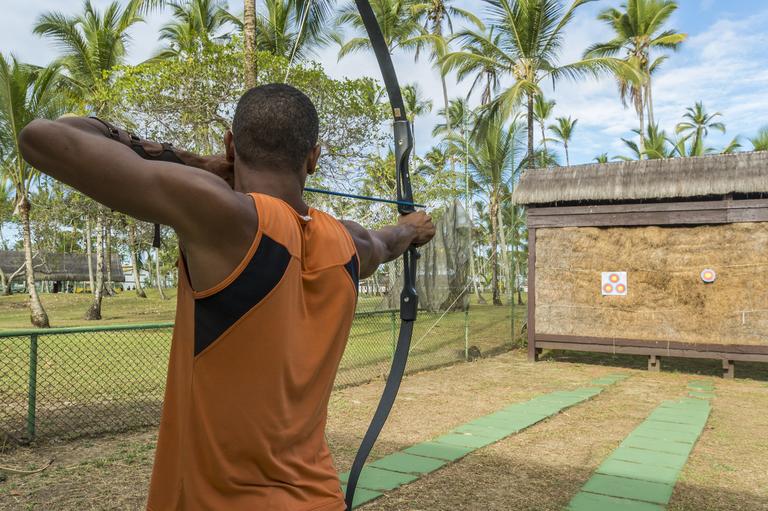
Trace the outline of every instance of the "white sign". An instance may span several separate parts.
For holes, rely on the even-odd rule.
[[[627,296],[627,273],[625,272],[615,271],[617,272],[602,272],[601,285],[601,291],[603,296]]]

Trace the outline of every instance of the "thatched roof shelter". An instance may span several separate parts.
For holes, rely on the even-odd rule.
[[[513,203],[527,205],[628,202],[650,200],[669,200],[691,198],[702,198],[732,194],[755,196],[768,193],[768,151],[684,158],[632,161],[602,164],[589,164],[567,167],[558,167],[529,170],[523,174],[512,197]]]
[[[56,253],[38,254],[34,259],[36,280],[61,281],[89,281],[87,254]],[[0,251],[0,267],[6,275],[15,272],[24,262],[24,251]],[[112,282],[125,282],[125,277],[123,273],[118,255],[113,253],[111,263]],[[94,254],[92,261],[94,272],[96,268],[96,258]]]

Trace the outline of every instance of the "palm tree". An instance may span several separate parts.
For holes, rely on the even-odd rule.
[[[5,158],[5,153],[1,144],[0,147],[0,250],[8,250],[8,244],[3,234],[3,228],[6,221],[11,216],[15,200],[13,194],[13,184],[6,176],[4,170],[10,163]],[[0,267],[0,287],[2,287],[2,295],[11,295],[10,278]]]
[[[679,123],[676,127],[675,131],[678,135],[682,134],[687,139],[692,139],[690,150],[688,156],[700,156],[708,152],[704,146],[704,140],[708,135],[710,129],[718,130],[722,133],[726,133],[726,128],[724,123],[715,121],[716,117],[721,117],[721,113],[717,112],[709,114],[700,100],[692,107],[688,107],[686,113],[683,117],[684,121]]]
[[[454,53],[450,53],[443,58],[443,74],[450,70],[455,70],[457,74],[457,80],[462,81],[470,75],[474,75],[467,97],[468,99],[478,87],[482,88],[480,95],[481,105],[488,105],[500,86],[499,70],[494,58],[495,49],[501,44],[501,35],[494,32],[494,26],[487,31],[483,29],[478,31],[467,30],[457,34],[452,39],[460,41],[464,53],[472,55],[472,58],[462,58]]]
[[[446,138],[454,132],[452,128],[455,126],[463,126],[465,117],[469,111],[469,107],[466,100],[461,97],[450,100],[448,109],[438,109],[438,116],[444,120],[444,122],[438,122],[434,127],[432,133],[432,137],[441,137]]]
[[[551,116],[557,101],[551,100],[546,100],[543,94],[538,94],[535,98],[533,114],[535,119],[539,124],[541,133],[541,141],[544,150],[542,154],[544,156],[547,152],[547,139],[545,130],[545,126],[548,119]],[[541,167],[545,166],[543,158],[540,162]]]
[[[756,136],[750,139],[750,143],[751,142],[755,151],[768,151],[768,126],[763,126],[758,132]]]
[[[622,156],[616,156],[615,159],[627,161],[643,159],[644,156],[648,159],[658,159],[671,158],[679,155],[680,149],[680,145],[679,141],[670,140],[665,131],[660,129],[658,125],[648,125],[647,129],[644,133],[637,129],[633,130],[638,136],[641,141],[641,145],[631,140],[621,138],[624,143],[632,152],[632,157]]]
[[[410,4],[408,0],[372,0],[370,3],[378,21],[381,31],[390,54],[394,53],[395,49],[415,50],[421,42],[416,37],[421,34],[421,27],[417,19],[413,15]],[[336,22],[340,26],[349,26],[359,33],[365,33],[365,28],[358,10],[354,3],[350,3],[339,11]],[[340,59],[354,52],[371,49],[371,43],[367,36],[355,36],[345,42],[336,34],[335,38],[340,47],[338,55]]]
[[[39,173],[24,160],[19,150],[19,137],[22,129],[35,118],[56,118],[63,112],[63,105],[59,91],[61,79],[58,66],[54,64],[44,69],[20,63],[13,55],[8,59],[0,53],[0,144],[4,155],[2,173],[13,185],[16,208],[21,221],[25,259],[26,284],[30,299],[31,323],[37,327],[49,327],[49,320],[36,289],[32,253],[32,243],[30,221],[31,204],[29,198],[30,189],[34,181],[39,177]]]
[[[482,130],[483,136],[477,132],[468,148],[467,159],[474,183],[486,198],[491,229],[491,258],[493,304],[502,305],[499,290],[498,245],[500,236],[499,209],[505,203],[509,201],[509,192],[521,168],[519,155],[522,151],[522,140],[523,125],[515,120],[507,126],[496,116],[489,120],[490,125]]]
[[[589,0],[574,0],[566,10],[559,0],[486,0],[489,16],[488,24],[498,31],[498,38],[479,40],[484,34],[465,32],[457,35],[483,50],[482,54],[466,50],[450,53],[443,60],[448,68],[472,67],[481,68],[486,66],[495,68],[495,75],[499,77],[509,75],[514,78],[513,84],[501,93],[488,105],[487,114],[499,114],[507,118],[524,99],[527,103],[527,119],[528,141],[527,161],[529,168],[535,166],[534,155],[534,98],[541,93],[539,84],[546,79],[554,83],[563,78],[575,79],[589,74],[595,75],[604,70],[614,71],[619,64],[616,59],[601,57],[588,58],[565,65],[558,65],[558,59],[563,46],[565,28],[572,20],[576,10]]]
[[[264,0],[263,5],[258,6],[265,14],[255,11],[251,29],[244,20],[248,19],[247,11],[242,19],[227,13],[227,20],[243,32],[246,40],[246,53],[248,45],[252,44],[254,49],[253,56],[246,56],[246,86],[251,87],[256,85],[258,67],[255,63],[257,59],[254,51],[261,51],[291,59],[303,60],[312,55],[312,48],[325,46],[335,35],[330,35],[325,27],[329,12],[329,4],[327,0]],[[253,71],[253,84],[249,75]]]
[[[608,163],[609,162],[609,158],[608,153],[602,153],[594,158],[593,157],[593,161],[600,164]]]
[[[258,66],[256,50],[269,51],[279,47],[281,51],[272,53],[285,56],[290,54],[292,50],[284,51],[287,45],[283,44],[288,35],[295,41],[298,37],[297,51],[309,42],[317,43],[326,41],[328,31],[325,26],[332,12],[332,0],[265,0],[264,9],[269,15],[261,17],[257,11],[256,0],[244,0],[244,11],[241,19],[231,15],[228,19],[240,28],[244,37],[244,63],[246,87],[250,88],[257,85]],[[273,39],[277,41],[270,44],[266,43]],[[274,29],[274,35],[270,34]]]
[[[226,38],[228,36],[216,35],[229,21],[229,15],[226,11],[226,3],[222,0],[188,0],[184,2],[174,2],[169,4],[173,12],[173,19],[160,28],[160,40],[168,42],[167,46],[158,54],[157,58],[177,57],[181,55],[194,55],[202,45]]]
[[[65,76],[74,100],[79,104],[80,109],[97,116],[108,114],[108,105],[98,97],[110,84],[109,74],[112,69],[125,62],[130,37],[128,33],[129,28],[143,20],[140,14],[143,2],[139,0],[130,0],[123,9],[118,2],[114,1],[102,12],[95,9],[89,0],[85,0],[82,14],[70,16],[57,12],[48,13],[39,17],[34,28],[34,33],[51,38],[62,53],[57,61],[66,72]]]
[[[85,0],[82,14],[70,16],[57,12],[44,14],[38,19],[34,28],[35,33],[54,40],[61,53],[57,62],[64,70],[68,93],[77,110],[99,116],[109,116],[111,105],[103,98],[108,97],[103,93],[111,86],[110,72],[117,66],[125,62],[130,38],[128,31],[133,25],[142,21],[141,13],[147,4],[142,0],[131,0],[122,8],[115,0],[102,12],[94,8],[90,0]],[[102,243],[97,242],[96,248],[97,268],[93,302],[86,314],[85,319],[101,319],[101,305],[103,294],[103,282],[104,252]],[[97,210],[95,228],[98,240],[104,228],[104,211]]]
[[[255,0],[244,0],[244,8],[242,29],[244,38],[244,72],[246,88],[251,88],[257,85],[258,64],[256,54],[256,11]]]
[[[578,119],[573,119],[570,117],[560,117],[556,119],[557,124],[553,124],[548,127],[549,131],[555,135],[555,141],[563,145],[566,158],[566,165],[570,167],[569,152],[568,147],[569,143],[572,138]]]
[[[641,119],[640,130],[645,131],[643,112],[647,111],[648,121],[651,126],[655,124],[651,78],[653,74],[666,59],[666,55],[653,59],[652,52],[656,50],[677,50],[688,36],[671,29],[665,30],[664,26],[677,8],[677,2],[673,0],[627,0],[621,7],[624,11],[614,8],[604,9],[597,18],[606,23],[614,32],[614,38],[608,42],[593,44],[585,53],[585,58],[612,57],[619,55],[623,50],[625,61],[638,72],[630,77],[621,67],[616,75],[622,101],[626,105],[627,96],[631,98]]]
[[[418,83],[415,83],[402,86],[402,94],[409,121],[415,126],[415,119],[419,116],[423,115],[432,111],[433,105],[432,100],[424,97]],[[415,137],[414,139],[414,146],[415,144]]]
[[[443,94],[444,107],[447,111],[449,107],[449,99],[446,78],[446,70],[440,65],[441,59],[445,56],[448,46],[448,38],[453,35],[453,18],[458,18],[472,23],[482,29],[482,23],[473,13],[450,4],[452,0],[417,0],[411,7],[413,14],[417,16],[422,26],[425,37],[420,38],[429,45],[431,61],[438,64]],[[449,133],[452,129],[451,119],[447,118]],[[415,55],[418,59],[420,47]]]

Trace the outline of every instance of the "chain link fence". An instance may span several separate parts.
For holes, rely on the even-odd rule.
[[[119,431],[158,424],[161,409],[173,323],[151,324],[0,332],[0,443],[19,444],[35,440],[63,439]],[[486,354],[511,347],[511,308],[506,306],[473,305],[466,310],[443,312],[420,311],[414,331],[408,373],[466,360],[473,347]],[[353,323],[348,345],[341,362],[336,382],[337,387],[355,385],[386,376],[400,327],[399,310],[374,308],[371,297],[361,294],[360,307]]]

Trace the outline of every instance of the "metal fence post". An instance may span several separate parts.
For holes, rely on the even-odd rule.
[[[34,440],[36,427],[36,398],[37,376],[38,348],[38,335],[33,333],[30,337],[29,366],[28,397],[27,424],[27,436],[29,441]]]
[[[468,361],[469,355],[468,356],[469,342],[469,307],[467,307],[465,311],[464,320],[464,347],[465,361]]]
[[[391,310],[390,314],[391,324],[391,336],[392,352],[394,355],[395,349],[396,351],[398,333],[396,312]]]

